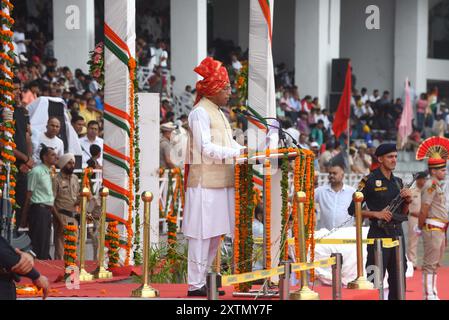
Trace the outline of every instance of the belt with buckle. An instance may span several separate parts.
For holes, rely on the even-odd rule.
[[[71,218],[75,218],[76,217],[76,213],[66,210],[62,209],[58,209],[58,213],[60,213]]]

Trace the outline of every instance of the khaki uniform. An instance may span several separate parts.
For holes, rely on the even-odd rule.
[[[408,259],[412,262],[414,267],[417,265],[417,248],[418,244],[419,236],[416,232],[415,229],[418,224],[418,219],[421,209],[421,194],[422,190],[417,187],[410,188],[412,195],[412,201],[409,206],[408,229],[408,236],[407,255]]]
[[[79,225],[75,217],[76,207],[79,203],[79,197],[80,187],[77,176],[73,174],[69,177],[64,177],[60,172],[56,177],[54,183],[54,188],[55,200],[54,205],[57,213],[56,215],[56,219],[53,219],[55,251],[55,260],[62,260],[64,252],[64,227],[71,223],[77,226]]]
[[[445,227],[448,221],[448,211],[446,207],[446,196],[440,183],[434,179],[430,179],[426,183],[422,191],[421,197],[422,199],[421,203],[424,204],[430,205],[429,213],[422,233],[424,246],[423,268],[423,278],[425,299],[434,300],[438,300],[436,285],[436,272],[444,253],[446,232]]]

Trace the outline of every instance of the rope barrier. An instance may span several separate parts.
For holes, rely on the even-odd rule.
[[[223,276],[222,277],[222,285],[226,286],[246,282],[258,280],[284,274],[285,272],[285,266],[280,266],[275,268],[263,270],[258,270],[253,272]],[[298,271],[314,269],[320,267],[324,267],[331,266],[336,264],[336,257],[331,258],[322,260],[311,263],[299,263],[291,264],[292,268],[292,271]]]
[[[342,244],[356,244],[356,239],[319,239],[314,243],[319,244],[335,245]],[[384,248],[391,248],[395,247],[399,245],[398,241],[391,238],[381,238],[383,245]],[[375,240],[374,238],[372,239],[363,239],[362,242],[364,244],[373,245]],[[263,239],[261,238],[255,238],[254,240],[254,244],[263,244]],[[289,238],[288,240],[288,244],[290,245],[294,245],[294,238]]]
[[[329,267],[336,264],[336,259],[337,258],[333,257],[328,259],[316,261],[311,263],[295,263],[291,264],[291,268],[292,272],[309,270],[321,267],[323,268],[325,267]]]

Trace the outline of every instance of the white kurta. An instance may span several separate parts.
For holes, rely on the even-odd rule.
[[[187,188],[186,193],[186,198],[182,229],[185,236],[197,239],[208,239],[217,236],[227,234],[233,236],[233,232],[235,219],[234,210],[235,203],[234,194],[234,188],[202,188],[200,184],[197,188]],[[224,147],[211,143],[210,124],[210,119],[208,114],[204,108],[202,108],[201,103],[189,114],[189,125],[193,133],[194,145],[201,146],[201,152],[214,159],[218,160],[229,159],[238,156],[243,147],[236,142],[231,138],[233,144],[232,148]]]

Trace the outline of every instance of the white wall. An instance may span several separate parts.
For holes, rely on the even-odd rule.
[[[386,90],[393,90],[394,67],[395,5],[395,1],[389,0],[341,0],[341,7],[340,54],[341,58],[350,58],[352,61],[353,70],[356,77],[356,88],[360,89],[365,86],[371,94],[373,89]],[[365,13],[366,7],[373,4],[380,8],[380,30],[368,30],[365,25],[366,18],[369,17]]]
[[[295,82],[299,88],[300,96],[309,95],[318,97],[325,107],[329,93],[331,60],[339,55],[340,42],[338,29],[340,29],[340,0],[318,0],[314,1],[304,0],[296,0],[295,17],[295,56]]]
[[[94,0],[53,0],[54,51],[55,55],[58,60],[58,65],[63,66],[67,66],[73,70],[80,67],[86,74],[89,68],[87,64],[89,57],[89,53],[94,47],[95,36],[94,5]],[[71,6],[75,7],[75,11],[70,10],[66,12],[67,8]]]
[[[199,77],[193,70],[207,55],[207,4],[206,0],[171,0],[171,65],[172,73],[176,78],[174,90],[176,95],[183,91],[186,85],[194,86]]]
[[[427,83],[426,79],[427,73],[426,69],[427,65],[428,31],[428,20],[429,16],[428,5],[428,0],[396,0],[395,39],[396,39],[395,48],[395,95],[402,95],[405,78],[408,77],[417,92],[426,92],[427,88]]]
[[[273,57],[275,66],[280,63],[285,63],[288,70],[294,70],[295,46],[294,38],[295,6],[295,0],[275,0],[274,5],[273,39]]]

